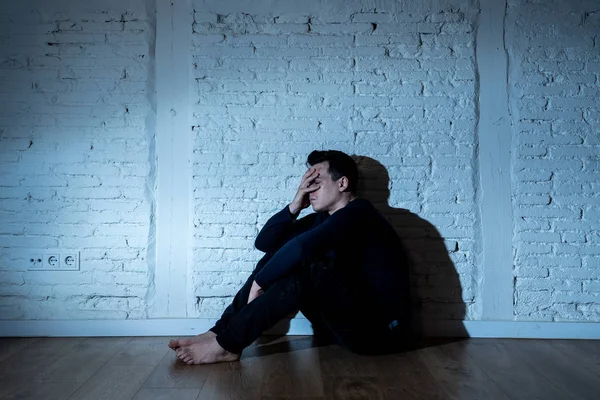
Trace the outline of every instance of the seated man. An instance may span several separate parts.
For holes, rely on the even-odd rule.
[[[238,360],[243,349],[283,318],[299,309],[311,323],[316,335],[325,335],[354,352],[361,353],[383,353],[396,350],[405,345],[409,336],[410,304],[407,256],[393,228],[368,200],[356,198],[358,171],[355,161],[344,152],[331,151],[313,151],[308,157],[307,163],[310,167],[303,177],[293,201],[269,219],[256,238],[255,247],[266,253],[216,325],[205,333],[190,339],[172,340],[169,345],[184,363],[197,364]],[[298,213],[310,204],[315,212],[297,220]]]

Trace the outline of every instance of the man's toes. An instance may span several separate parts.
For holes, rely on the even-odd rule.
[[[169,344],[167,345],[172,349],[177,349],[180,345],[178,340],[170,340]]]
[[[183,347],[179,347],[176,351],[177,357],[183,360],[183,358],[187,355],[187,351]]]

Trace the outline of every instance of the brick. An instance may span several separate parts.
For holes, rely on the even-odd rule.
[[[531,206],[521,206],[515,210],[515,215],[520,217],[541,218],[555,217],[558,218],[578,218],[579,214],[579,211],[566,208],[549,207]]]
[[[535,243],[560,243],[560,234],[555,232],[523,232],[519,234],[519,238],[523,241]]]
[[[518,292],[517,297],[517,304],[523,303],[526,304],[530,304],[539,306],[543,306],[549,304],[554,300],[552,295],[550,291],[527,291],[523,290]]]
[[[550,204],[551,200],[551,197],[547,195],[533,196],[529,195],[531,196],[522,196],[518,198],[519,204],[536,205],[546,205]]]
[[[551,253],[552,249],[553,248],[549,245],[543,244],[534,244],[520,243],[517,249],[520,253],[527,254],[546,254]]]
[[[571,173],[566,173],[561,171],[557,171],[554,175],[556,180],[563,181],[586,182],[598,182],[600,179],[600,172],[583,172],[575,174]]]
[[[274,23],[280,24],[283,23],[288,23],[307,24],[309,19],[309,16],[305,14],[279,14],[281,15],[277,15],[274,19]]]
[[[335,35],[344,34],[348,35],[351,34],[369,34],[374,31],[372,23],[342,23],[340,24],[311,24],[311,33],[313,32],[317,34],[325,35],[329,35],[331,34]]]
[[[353,36],[331,36],[327,37],[299,35],[289,36],[288,43],[290,46],[307,47],[347,47],[352,45],[354,41]]]
[[[542,280],[533,278],[518,278],[516,281],[516,287],[517,291],[531,291],[529,292],[538,291],[551,291],[553,288],[553,282],[546,279]]]
[[[287,89],[285,84],[280,84],[268,83],[266,84],[250,82],[249,83],[243,82],[224,82],[223,85],[223,90],[227,92],[285,92]]]
[[[258,55],[258,50],[256,50],[252,47],[249,46],[245,47],[237,47],[221,46],[215,45],[213,46],[202,46],[201,53],[203,57],[212,57],[235,58],[251,58],[255,55],[255,51]],[[269,49],[263,49],[260,51],[269,51]]]
[[[583,165],[582,161],[578,160],[567,160],[545,159],[538,159],[522,160],[522,159],[517,162],[517,168],[532,169],[558,170],[563,171],[580,171],[583,169]]]
[[[377,33],[381,35],[384,34],[399,35],[409,33],[417,33],[417,24],[412,22],[406,22],[401,24],[393,23],[379,23],[377,27]]]
[[[577,305],[577,310],[581,312],[586,316],[588,320],[590,319],[594,319],[598,318],[599,315],[600,317],[600,304],[581,304]],[[597,301],[600,302],[600,300]]]
[[[600,254],[600,245],[587,245],[577,246],[565,244],[554,245],[555,251],[559,254],[565,254],[586,255],[596,255]]]
[[[548,303],[565,303],[570,304],[600,302],[600,296],[592,294],[588,294],[568,291],[556,291],[553,295],[551,300],[548,301]]]
[[[253,54],[255,53],[256,57],[261,58],[294,58],[306,58],[315,57],[319,56],[320,50],[317,48],[301,48],[287,47],[285,48],[258,48]]]
[[[600,293],[600,280],[594,280],[592,281],[583,283],[584,292],[589,292]]]
[[[568,146],[551,149],[550,153],[552,157],[581,157],[594,156],[600,154],[600,147],[594,146],[585,146],[587,147],[579,146]]]
[[[256,224],[256,215],[249,214],[244,212],[227,212],[229,213],[215,214],[204,214],[196,213],[195,224],[202,223],[245,223]]]
[[[540,181],[521,181],[515,189],[516,192],[520,194],[534,195],[543,194],[548,194],[552,191],[553,185],[549,180],[543,179]],[[531,178],[528,179],[533,179],[533,175],[525,175]],[[546,177],[542,174],[542,178]]]
[[[551,277],[561,279],[575,280],[600,279],[600,272],[595,269],[591,269],[577,268],[579,269],[571,268],[566,269],[551,269]]]
[[[582,258],[582,264],[584,267],[591,268],[597,268],[600,262],[600,256],[593,254],[591,255],[584,255]]]
[[[308,24],[304,23],[278,23],[276,24],[258,24],[259,31],[266,34],[281,35],[301,34],[305,33],[309,33],[309,28]]]
[[[0,281],[3,286],[14,285],[22,285],[25,283],[24,278],[22,273],[12,272],[0,272]]]
[[[75,284],[80,285],[92,283],[92,274],[83,272],[75,273],[68,271],[54,271],[50,272],[42,271],[30,271],[25,274],[24,279],[28,284],[43,285],[66,285]]]
[[[584,243],[586,240],[585,235],[581,233],[563,233],[564,234],[561,234],[563,243]]]

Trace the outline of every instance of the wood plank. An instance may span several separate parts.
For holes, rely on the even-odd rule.
[[[589,373],[594,375],[598,378],[600,378],[600,341],[584,340],[550,340],[546,342],[556,348],[566,356],[570,358],[578,360],[578,362],[585,366]]]
[[[92,376],[125,346],[132,338],[88,338],[80,343],[62,357],[58,359],[36,375],[33,380],[37,382],[85,382]]]
[[[427,367],[421,360],[417,351],[413,351],[405,353],[389,356],[385,356],[382,363],[384,370],[379,377],[380,383],[386,399],[426,400],[447,400],[450,398],[440,386]]]
[[[479,368],[474,361],[469,358],[465,352],[460,342],[455,342],[448,344],[424,348],[418,351],[419,358],[425,364],[444,391],[448,394],[451,399],[455,399],[466,400],[470,399],[477,400],[490,398],[496,400],[509,400],[509,397],[496,384],[490,377]]]
[[[1,362],[12,355],[22,350],[40,338],[0,338],[0,362]]]
[[[30,382],[39,374],[45,370],[53,363],[57,360],[63,357],[85,339],[81,338],[42,338],[32,343],[22,350],[8,357],[0,363],[0,381]]]
[[[324,392],[319,358],[319,348],[312,346],[312,337],[298,337],[288,336],[286,344],[289,351],[264,356],[259,358],[263,376],[260,391],[261,397],[279,397],[292,394],[296,397],[322,397]]]
[[[119,352],[108,362],[108,365],[115,366],[157,366],[167,353],[172,350],[168,347],[169,338],[157,337],[139,337],[133,339]]]
[[[387,399],[382,389],[380,380],[377,377],[367,376],[362,377],[358,376],[352,376],[340,377],[328,376],[324,378],[324,398],[330,399],[359,400],[365,399],[382,400]]]
[[[5,382],[0,381],[0,399],[2,399],[7,395],[11,393],[19,388],[23,386],[23,382],[19,381],[3,381]]]
[[[243,369],[239,371],[211,371],[200,393],[199,398],[205,400],[235,399],[244,400],[253,400],[260,399],[260,380],[249,378],[253,375],[253,371],[247,371]]]
[[[269,354],[265,354],[265,348],[257,348],[269,342],[277,347],[283,343],[273,343],[270,339],[262,337],[243,351],[241,359],[237,362],[223,363],[211,366],[209,375],[200,393],[199,399],[235,399],[252,400],[261,398],[260,392],[264,374],[264,368],[266,360]],[[277,342],[283,342],[287,347],[289,338],[280,338]],[[274,347],[270,347],[271,351]],[[261,353],[266,355],[261,356]]]
[[[512,398],[517,399],[543,400],[548,399],[561,399],[568,398],[567,394],[562,391],[553,383],[527,365],[526,361],[518,354],[513,352],[504,345],[505,340],[499,339],[471,339],[460,344],[462,350],[503,390]]]
[[[2,366],[2,362],[13,355],[23,351],[28,346],[32,343],[38,340],[38,338],[0,338],[0,374],[3,369]],[[22,386],[22,382],[18,380],[6,380],[4,381],[0,381],[0,399],[16,390]]]
[[[69,400],[129,400],[134,397],[154,368],[153,366],[105,366],[75,392]]]
[[[33,340],[0,340],[0,348],[6,351],[6,357],[0,361],[0,399],[87,399],[91,400],[104,399],[256,399],[266,400],[299,399],[307,400],[340,399],[440,400],[457,399],[596,399],[600,389],[600,341],[551,340],[472,339],[450,343],[433,343],[398,354],[375,356],[356,355],[337,345],[316,347],[311,337],[287,336],[275,339],[262,338],[245,350],[239,362],[192,366],[176,362],[175,353],[169,349],[165,338],[59,338],[49,338]]]
[[[177,361],[176,352],[170,349],[143,385],[146,388],[168,388],[191,389],[201,389],[203,386],[211,370],[211,366],[207,365],[188,365]]]
[[[2,400],[37,400],[41,399],[48,400],[67,400],[81,385],[81,383],[73,382],[63,382],[59,383],[49,382],[24,383],[16,390],[12,392],[7,396],[2,398]]]
[[[586,400],[597,399],[600,392],[600,380],[586,369],[577,358],[566,355],[558,350],[546,341],[540,340],[514,340],[507,340],[503,343],[512,351],[522,355],[523,358],[531,368],[537,371],[567,394],[571,399]]]
[[[181,389],[147,388],[141,388],[133,399],[134,400],[193,400],[197,399],[200,389]]]
[[[584,348],[588,351],[593,353],[597,355],[600,354],[600,340],[575,340],[576,343]]]
[[[389,399],[430,399],[445,400],[449,397],[436,382],[429,370],[419,358],[417,350],[407,351],[395,354],[371,356],[353,354],[336,346],[329,346],[321,349],[321,361],[326,399],[339,395],[339,391],[352,392],[344,388],[352,383],[346,379],[362,378],[354,389],[356,396],[367,395],[364,393],[374,383],[381,391],[368,394],[374,398],[383,397]],[[334,373],[345,373],[348,375],[335,376]],[[351,396],[347,392],[345,396]]]
[[[340,345],[330,345],[319,348],[320,364],[323,375],[335,377],[344,376],[377,376],[386,368],[379,364],[381,363],[381,357],[354,354]]]
[[[329,400],[329,398],[327,397],[299,397],[291,395],[287,395],[289,396],[277,397],[262,396],[261,395],[260,400]],[[236,399],[237,400],[237,397],[232,397],[232,399]]]

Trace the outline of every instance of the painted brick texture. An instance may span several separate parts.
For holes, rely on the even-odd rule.
[[[305,167],[306,154],[315,149],[338,149],[358,156],[365,181],[359,193],[375,202],[401,234],[415,262],[415,302],[426,317],[474,318],[480,268],[475,262],[477,230],[474,179],[475,80],[474,25],[477,5],[470,2],[452,2],[405,8],[387,1],[382,9],[373,9],[360,2],[331,2],[319,12],[292,12],[284,7],[247,10],[243,5],[195,3],[192,43],[195,96],[193,113],[194,147],[194,246],[192,279],[198,301],[197,315],[217,317],[263,253],[252,248],[255,236],[269,217],[291,201]]]
[[[539,1],[509,1],[507,31],[510,58],[511,104],[515,125],[513,147],[513,183],[515,270],[515,315],[518,320],[578,321],[600,321],[600,242],[598,238],[600,171],[600,135],[597,127],[600,117],[600,44],[598,34],[600,30],[600,10],[597,2]]]
[[[152,203],[149,194],[149,176],[152,170],[149,131],[147,124],[150,108],[149,85],[152,81],[153,14],[147,14],[144,1],[129,2],[126,7],[117,7],[115,1],[96,6],[62,2],[1,5],[0,20],[0,199],[0,319],[108,319],[143,318],[145,314],[145,298],[150,276],[146,256]],[[56,248],[81,251],[81,272],[49,272],[27,271],[30,255]]]
[[[425,319],[486,319],[482,312],[483,251],[479,199],[481,195],[478,144],[479,79],[476,50],[479,4],[475,0],[377,1],[356,0],[250,1],[190,0],[189,53],[189,78],[191,123],[187,132],[162,131],[156,124],[158,82],[170,82],[171,76],[156,76],[156,51],[172,32],[157,32],[156,0],[108,0],[93,2],[35,0],[0,4],[0,319],[149,319],[154,302],[165,300],[155,292],[156,253],[166,251],[155,242],[159,173],[166,168],[157,158],[155,137],[193,136],[192,169],[180,173],[193,182],[190,268],[170,272],[187,275],[187,317],[218,318],[262,255],[252,244],[268,217],[288,204],[305,169],[306,154],[315,149],[338,149],[356,155],[363,179],[358,194],[372,200],[399,232],[413,259],[414,305]],[[515,320],[600,322],[600,196],[600,135],[597,127],[600,122],[600,11],[596,2],[508,0],[505,25],[511,121],[511,196],[513,208],[514,312]],[[54,248],[81,250],[80,272],[26,271],[31,254]],[[188,6],[184,1],[173,1],[172,7]]]

